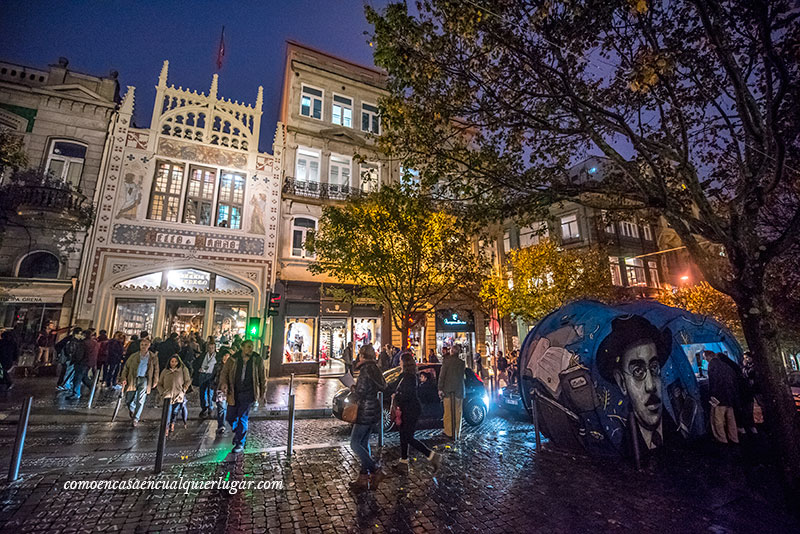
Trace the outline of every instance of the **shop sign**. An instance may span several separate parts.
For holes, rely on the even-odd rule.
[[[6,289],[0,287],[0,304],[61,304],[65,293],[69,287],[64,286],[48,287],[41,287],[34,285],[25,285],[27,286]]]
[[[474,322],[471,313],[460,313],[449,310],[441,310],[436,313],[436,323],[437,331],[448,331],[455,332],[474,331]]]
[[[349,303],[328,301],[328,302],[322,300],[321,305],[320,315],[327,316],[342,316],[346,317],[350,315],[351,310],[351,306]]]
[[[185,249],[225,252],[235,254],[248,254],[263,255],[265,247],[264,239],[245,237],[232,238],[228,235],[207,233],[200,233],[183,230],[163,228],[153,228],[127,224],[116,224],[112,234],[112,242],[116,244],[146,246],[162,248]]]
[[[8,294],[0,294],[0,304],[40,304],[52,302],[52,299],[39,296],[27,296]]]

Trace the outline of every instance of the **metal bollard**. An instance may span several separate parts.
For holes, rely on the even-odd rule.
[[[17,424],[17,432],[8,475],[8,482],[13,482],[18,479],[24,443],[27,431],[28,423],[33,400],[33,396],[29,396],[24,402],[21,408],[19,420]]]
[[[535,442],[537,451],[541,450],[541,441],[539,429],[537,402],[538,392],[534,388],[531,398],[531,417],[534,428]]]
[[[451,424],[452,438],[454,442],[457,441],[458,432],[456,428],[456,413],[455,393],[451,393],[448,395],[450,399]]]
[[[291,457],[293,453],[293,438],[294,434],[295,412],[295,397],[294,393],[290,393],[288,401],[288,421],[287,444],[287,457]]]
[[[88,403],[88,408],[90,409],[92,408],[97,386],[100,373],[99,369],[95,369],[93,383]]]
[[[163,401],[162,417],[160,426],[157,446],[155,466],[154,473],[158,474],[162,471],[166,442],[166,433],[170,422],[171,414],[171,399],[165,398]]]
[[[384,400],[384,396],[382,390],[377,393],[378,398],[378,402],[380,410],[380,420],[379,435],[379,439],[378,443],[379,447],[384,447],[384,433],[385,423]]]

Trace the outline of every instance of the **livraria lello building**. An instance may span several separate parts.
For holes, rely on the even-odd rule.
[[[229,340],[236,334],[244,335],[248,317],[262,317],[271,277],[277,231],[280,193],[280,156],[258,152],[263,88],[254,89],[255,104],[234,102],[218,95],[218,75],[213,75],[207,94],[168,84],[168,62],[164,62],[158,81],[150,128],[133,127],[134,87],[128,87],[110,127],[110,135],[97,198],[97,216],[83,258],[76,310],[76,320],[132,335],[145,330],[160,338],[175,332],[193,331]]]

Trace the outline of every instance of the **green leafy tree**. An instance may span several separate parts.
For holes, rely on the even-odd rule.
[[[797,60],[800,15],[791,0],[556,0],[550,1],[420,0],[412,14],[404,3],[391,3],[379,12],[367,6],[367,18],[374,27],[374,61],[388,71],[390,96],[381,104],[386,128],[378,141],[385,152],[420,170],[425,180],[446,181],[451,196],[479,203],[483,214],[527,214],[550,202],[567,199],[600,209],[650,212],[664,217],[680,238],[712,287],[732,298],[763,384],[767,421],[788,483],[800,489],[800,429],[785,381],[786,376],[765,283],[768,266],[800,241],[800,113],[800,64]],[[599,178],[573,176],[569,169],[589,155],[602,155],[611,163]],[[704,242],[720,245],[728,261],[722,269]]]
[[[408,332],[413,316],[434,309],[440,303],[456,294],[459,288],[477,278],[484,268],[484,260],[474,252],[473,233],[469,224],[435,203],[431,198],[400,187],[385,186],[377,192],[350,200],[343,205],[326,206],[317,231],[306,241],[306,247],[317,256],[310,268],[312,272],[325,274],[362,286],[365,293],[389,306],[394,325],[403,335],[403,348],[407,347]]]
[[[14,171],[28,166],[28,158],[24,148],[23,138],[8,131],[0,130],[0,176],[9,170]]]
[[[549,313],[570,301],[583,298],[588,298],[609,302],[619,297],[612,283],[607,261],[598,249],[590,248],[563,250],[548,238],[533,246],[510,252],[506,258],[511,277],[510,282],[499,276],[492,277],[484,285],[485,297],[497,299],[499,313],[503,315],[511,314],[530,322],[537,322]]]
[[[730,297],[716,290],[704,281],[695,285],[673,289],[663,289],[658,296],[658,301],[666,305],[684,309],[691,312],[712,317],[729,329],[741,342],[743,338],[741,321],[734,302]]]

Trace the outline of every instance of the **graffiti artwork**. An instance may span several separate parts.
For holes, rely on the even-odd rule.
[[[741,349],[728,331],[712,319],[652,302],[644,301],[613,307],[592,301],[577,301],[563,307],[540,321],[528,335],[521,349],[520,362],[521,394],[526,406],[530,406],[533,391],[538,393],[543,430],[555,444],[582,447],[591,452],[631,455],[635,439],[641,451],[653,450],[681,440],[690,440],[705,434],[707,419],[700,396],[700,384],[704,379],[695,367],[694,353],[697,346],[724,346],[736,360],[741,358]]]

